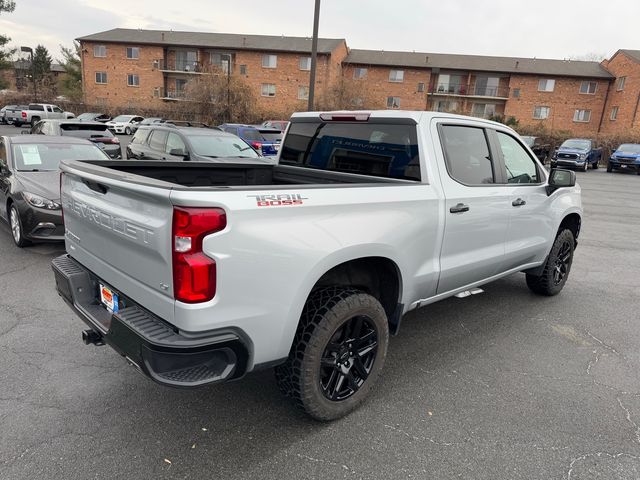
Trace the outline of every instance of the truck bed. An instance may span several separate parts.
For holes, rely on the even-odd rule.
[[[221,187],[226,188],[283,185],[361,184],[416,183],[390,178],[376,177],[283,165],[236,163],[133,161],[82,161],[64,162],[68,166],[86,173],[99,175],[118,180],[130,181],[160,187],[179,189]]]

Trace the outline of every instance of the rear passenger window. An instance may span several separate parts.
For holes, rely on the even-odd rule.
[[[179,150],[184,153],[186,153],[186,146],[182,140],[177,134],[172,132],[173,133],[169,133],[166,145],[166,150],[165,148],[166,153],[171,154],[172,150]]]
[[[140,144],[144,143],[149,135],[150,131],[151,130],[145,129],[138,129],[134,135],[131,141],[132,144]]]
[[[534,161],[520,143],[510,136],[501,132],[496,132],[506,168],[506,177],[508,183],[531,184],[536,184],[540,182],[537,168]]]
[[[466,185],[479,185],[495,183],[495,178],[493,164],[486,136],[484,129],[470,126],[444,125],[441,129],[442,141],[448,173],[455,180]]]
[[[151,136],[149,142],[149,147],[155,150],[164,151],[167,136],[167,132],[162,130],[156,130],[151,133]]]

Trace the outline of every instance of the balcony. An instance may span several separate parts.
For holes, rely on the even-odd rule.
[[[186,91],[184,90],[172,90],[170,89],[165,91],[163,96],[161,96],[162,101],[163,100],[169,100],[176,101],[185,100],[186,96]]]
[[[432,87],[428,93],[429,95],[442,96],[481,97],[479,98],[508,99],[509,95],[509,87],[505,86],[485,86],[470,84],[437,84]]]
[[[178,60],[156,59],[153,63],[154,68],[164,72],[194,74],[203,74],[207,73],[203,67],[202,63],[198,61],[184,61]]]

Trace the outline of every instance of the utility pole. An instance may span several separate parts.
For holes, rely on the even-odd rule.
[[[31,54],[30,55],[30,62],[32,79],[33,83],[34,97],[34,101],[37,101],[37,90],[35,74],[35,66],[33,60],[33,49],[30,47],[22,46],[20,50],[23,52]]]
[[[308,111],[314,111],[315,78],[316,74],[317,56],[318,33],[320,6],[320,0],[315,0],[314,21],[313,29],[311,62],[310,73],[309,93],[308,100]]]

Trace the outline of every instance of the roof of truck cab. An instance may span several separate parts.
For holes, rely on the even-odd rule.
[[[291,118],[293,120],[300,118],[318,118],[322,114],[335,114],[340,115],[363,114],[367,114],[372,118],[407,119],[413,119],[416,123],[434,118],[442,118],[456,120],[475,121],[502,127],[506,126],[498,122],[480,118],[448,113],[432,111],[387,110],[377,110],[367,111],[363,110],[361,111],[352,111],[298,112],[293,114]]]

